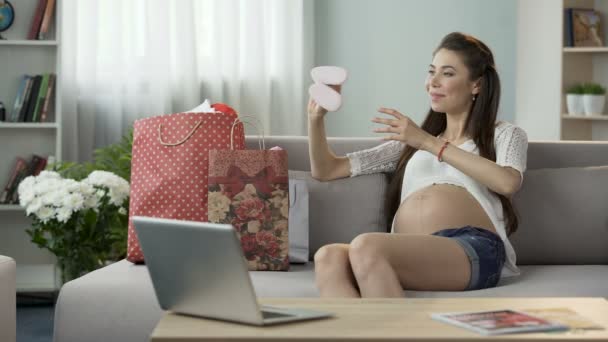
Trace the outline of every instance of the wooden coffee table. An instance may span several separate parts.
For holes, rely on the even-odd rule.
[[[300,322],[264,327],[258,327],[190,317],[167,313],[160,320],[151,337],[152,341],[174,342],[179,341],[332,341],[378,341],[389,340],[412,341],[481,341],[485,340],[502,341],[506,340],[533,341],[563,340],[570,341],[590,340],[599,341],[608,341],[608,302],[603,298],[436,298],[416,299],[412,298],[396,299],[332,299],[310,298],[301,299],[289,298],[260,299],[261,304],[278,306],[307,308],[333,312],[336,316],[328,319]],[[430,313],[441,312],[490,310],[495,309],[521,309],[567,307],[607,329],[596,330],[503,335],[488,337],[454,326],[430,319]]]

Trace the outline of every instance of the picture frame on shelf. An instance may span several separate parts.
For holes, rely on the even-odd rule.
[[[604,38],[602,32],[602,26],[600,13],[593,9],[573,8],[571,14],[572,33],[573,47],[600,47],[604,46]]]

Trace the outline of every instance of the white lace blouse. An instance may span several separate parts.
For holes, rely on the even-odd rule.
[[[463,187],[477,200],[488,215],[504,243],[507,258],[501,274],[502,277],[514,276],[520,274],[516,264],[516,257],[515,252],[507,237],[502,205],[497,195],[485,186],[445,162],[439,162],[436,156],[428,152],[419,150],[412,157],[406,166],[401,194],[401,203],[411,194],[427,186],[434,184],[451,184]],[[351,168],[351,177],[380,172],[394,172],[405,144],[397,141],[390,141],[372,148],[347,154]],[[511,123],[501,122],[496,126],[495,135],[496,162],[498,165],[511,167],[521,172],[523,182],[523,174],[526,168],[528,139],[525,131]],[[469,140],[456,147],[472,153],[479,154],[479,150],[473,140]],[[391,230],[394,231],[394,218]]]

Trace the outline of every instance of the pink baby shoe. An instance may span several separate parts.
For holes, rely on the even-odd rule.
[[[344,68],[333,66],[319,66],[311,69],[311,77],[315,83],[320,83],[328,85],[339,85],[345,82],[348,76],[348,72]]]
[[[328,111],[336,111],[342,106],[342,97],[340,93],[328,85],[340,85],[345,82],[348,76],[348,72],[344,68],[333,66],[319,66],[312,69],[310,73],[312,78],[315,83],[309,87],[309,93],[312,99],[322,107]]]

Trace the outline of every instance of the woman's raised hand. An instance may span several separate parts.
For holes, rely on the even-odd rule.
[[[308,114],[310,118],[323,118],[327,111],[318,104],[314,99],[310,98],[309,97],[308,108]]]
[[[371,121],[389,126],[387,127],[373,129],[374,132],[383,133],[393,133],[382,138],[382,140],[396,140],[404,143],[417,149],[422,149],[424,144],[432,137],[431,135],[422,129],[412,120],[408,117],[393,109],[385,108],[381,108],[377,111],[394,117],[390,119],[374,117]]]
[[[309,117],[314,118],[321,118],[325,116],[325,115],[328,111],[324,108],[319,105],[311,96],[309,99],[308,107],[308,111]],[[327,86],[333,88],[336,92],[341,93],[341,85],[329,85]]]

